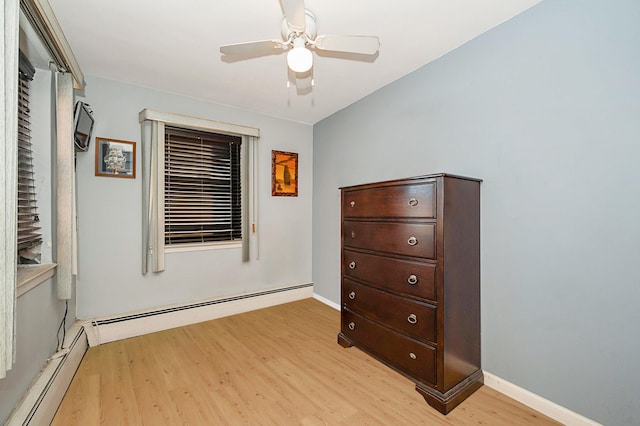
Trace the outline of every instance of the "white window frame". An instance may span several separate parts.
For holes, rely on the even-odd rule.
[[[64,301],[73,298],[73,289],[77,268],[76,249],[76,221],[75,178],[73,130],[73,111],[74,89],[82,90],[84,86],[84,76],[51,6],[46,0],[20,0],[20,9],[31,26],[40,39],[51,60],[49,67],[55,74],[55,156],[52,160],[52,173],[55,184],[55,210],[52,214],[54,249],[53,261],[57,264],[55,273],[57,298]]]
[[[249,261],[249,239],[250,231],[249,222],[254,225],[250,228],[254,232],[257,221],[257,196],[250,197],[249,193],[254,193],[255,177],[256,158],[257,140],[260,135],[259,129],[245,126],[172,113],[161,112],[145,108],[138,114],[141,125],[141,133],[142,147],[141,151],[143,198],[142,273],[163,271],[165,267],[165,253],[228,248],[242,248],[243,261]],[[204,244],[189,244],[165,247],[164,238],[164,148],[165,124],[182,128],[224,134],[242,136],[241,168],[242,190],[242,231],[242,242],[215,242]]]

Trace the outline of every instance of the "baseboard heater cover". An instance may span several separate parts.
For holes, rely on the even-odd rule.
[[[64,349],[53,355],[40,374],[25,395],[8,420],[5,426],[37,426],[50,424],[70,384],[73,377],[79,366],[84,355],[88,348],[86,333],[81,323],[77,322],[69,330],[64,345]]]
[[[182,305],[178,305],[112,317],[87,321],[84,325],[90,347],[110,342],[210,320],[307,298],[313,297],[313,283],[306,283],[298,285],[247,293]]]

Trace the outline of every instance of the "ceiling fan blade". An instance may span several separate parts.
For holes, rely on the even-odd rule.
[[[258,41],[235,44],[221,46],[219,51],[223,54],[228,55],[233,55],[248,54],[262,51],[266,51],[276,49],[284,47],[283,46],[282,42],[277,40],[261,40],[263,41]]]
[[[359,36],[329,35],[320,35],[315,39],[314,44],[317,49],[321,50],[354,53],[372,55],[378,51],[380,44],[378,37],[374,36]]]
[[[288,25],[291,31],[300,33],[305,31],[306,22],[305,19],[305,9],[304,0],[281,0],[282,5],[285,17]]]

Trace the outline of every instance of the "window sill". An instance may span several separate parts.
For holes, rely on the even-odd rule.
[[[165,246],[165,253],[189,252],[194,251],[214,250],[221,249],[231,249],[242,248],[242,240],[237,242],[224,242],[220,243],[198,244],[184,244],[172,246]]]
[[[55,275],[56,263],[46,263],[48,264],[34,265],[21,265],[17,267],[17,273],[16,278],[17,284],[16,297],[19,297],[51,278]]]

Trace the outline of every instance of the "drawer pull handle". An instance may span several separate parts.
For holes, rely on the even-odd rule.
[[[411,246],[415,246],[418,242],[417,238],[413,236],[407,240],[407,244]]]
[[[356,203],[355,201],[351,201],[350,204],[351,207],[355,207]]]
[[[354,300],[356,296],[356,294],[353,290],[352,292],[350,292],[348,296],[350,298],[348,299]]]
[[[409,356],[410,358],[414,360],[417,359],[417,355],[416,357],[415,353],[411,352],[410,351]]]
[[[417,276],[412,274],[408,277],[407,281],[410,285],[414,285],[417,284],[418,280]]]
[[[353,261],[349,263],[349,268],[353,270],[354,269],[356,268],[356,264],[355,261]]]
[[[353,331],[355,328],[355,324],[354,322],[350,322],[348,325],[348,328]]]
[[[418,320],[416,315],[412,313],[408,316],[407,321],[411,324],[416,324]]]
[[[414,207],[418,205],[418,200],[415,198],[410,198],[408,202],[408,205],[412,207]]]

